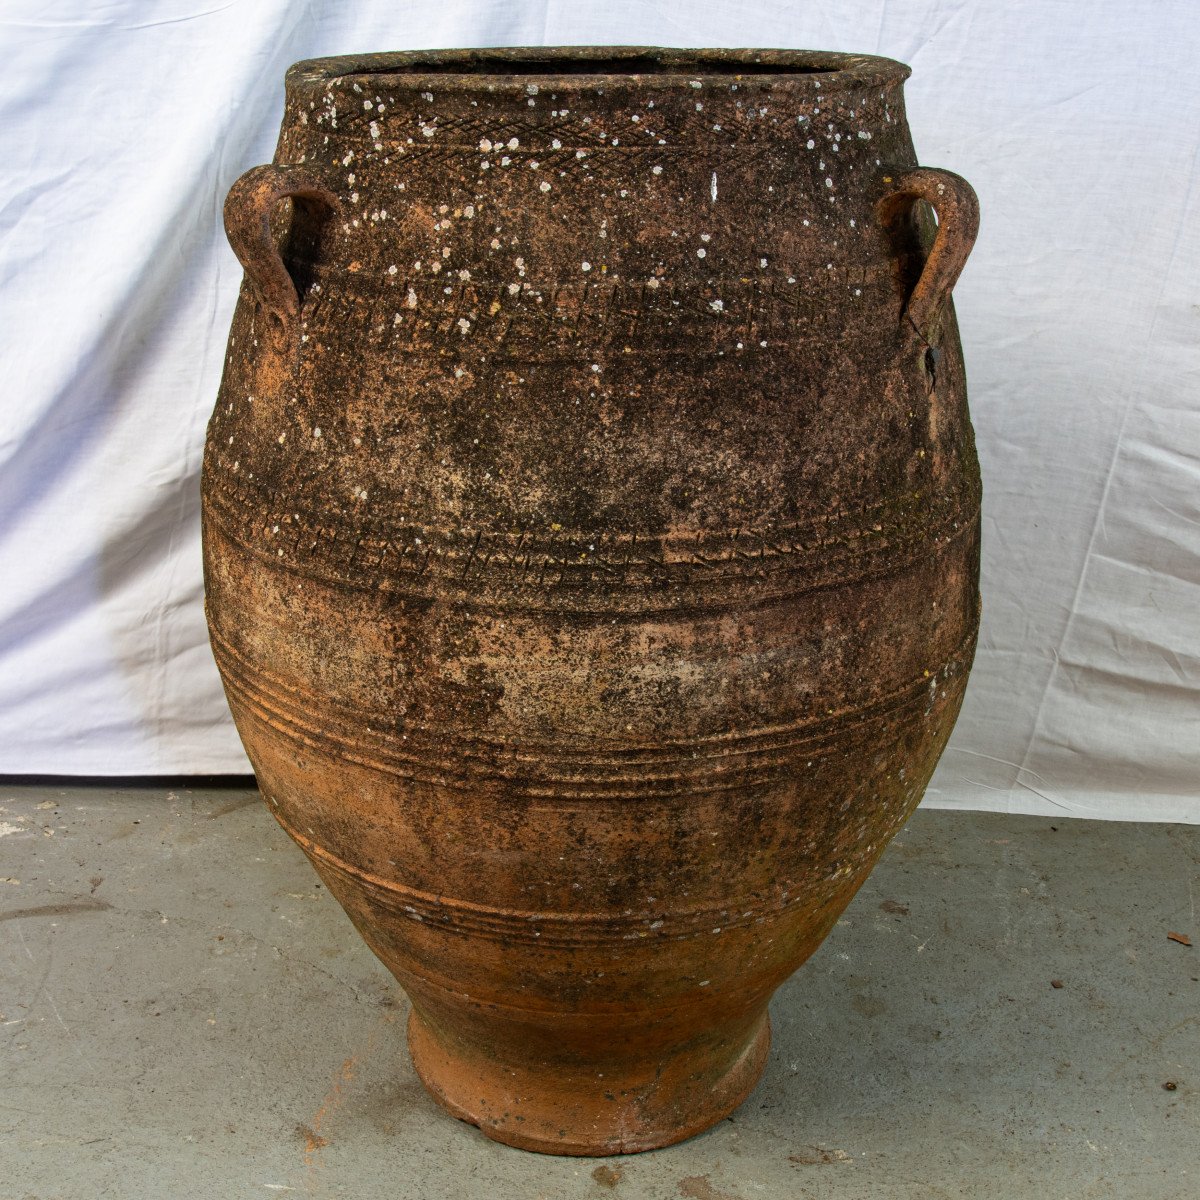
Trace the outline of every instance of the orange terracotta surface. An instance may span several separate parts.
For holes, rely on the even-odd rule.
[[[416,1067],[437,1102],[496,1139],[532,1150],[581,1155],[640,1151],[689,1137],[733,1110],[755,1085],[768,1052],[770,995],[816,948],[921,797],[959,711],[978,627],[979,481],[950,291],[976,234],[975,195],[957,175],[917,166],[903,109],[904,66],[860,55],[571,48],[402,54],[300,63],[291,70],[276,164],[249,172],[231,191],[226,226],[247,271],[205,456],[204,533],[207,604],[214,653],[266,802],[412,1000],[409,1040]]]

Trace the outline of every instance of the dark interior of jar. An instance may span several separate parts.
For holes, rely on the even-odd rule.
[[[441,74],[500,75],[508,77],[524,75],[669,75],[692,74],[706,76],[788,75],[825,74],[837,71],[839,67],[786,63],[757,62],[701,58],[665,60],[650,56],[630,56],[607,58],[513,58],[482,53],[466,58],[451,60],[435,58],[424,61],[412,60],[397,65],[370,69],[372,75]]]

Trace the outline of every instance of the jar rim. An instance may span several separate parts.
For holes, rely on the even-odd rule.
[[[552,89],[594,90],[635,81],[639,88],[663,89],[712,84],[805,86],[817,91],[880,86],[902,82],[912,73],[907,65],[881,56],[811,50],[734,48],[678,48],[635,46],[558,46],[554,47],[510,47],[408,51],[327,57],[299,61],[287,71],[288,88],[329,84],[344,78],[386,80],[389,87],[407,86],[423,90],[450,85],[456,90],[506,91]]]

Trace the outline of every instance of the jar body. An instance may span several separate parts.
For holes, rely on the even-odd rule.
[[[948,303],[919,328],[904,316],[927,259],[928,231],[880,209],[894,182],[915,167],[896,63],[841,56],[683,57],[655,51],[525,51],[491,74],[464,54],[303,63],[292,69],[276,167],[305,171],[314,200],[281,215],[275,235],[298,300],[282,336],[250,278],[240,299],[204,464],[204,543],[210,631],[233,711],[267,801],[414,1002],[409,1036],[421,1075],[445,1106],[504,1141],[553,1152],[606,1154],[665,1144],[710,1125],[742,1099],[762,1069],[769,995],[817,946],[920,797],[957,715],[978,625],[978,483],[958,340]]]

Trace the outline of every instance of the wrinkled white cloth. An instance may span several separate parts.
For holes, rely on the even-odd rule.
[[[0,122],[4,145],[0,205],[4,388],[0,401],[0,773],[109,774],[239,772],[247,769],[206,643],[198,535],[198,476],[205,423],[214,399],[240,270],[220,231],[223,194],[244,169],[271,158],[282,107],[282,73],[293,60],[334,53],[443,46],[592,43],[786,46],[882,53],[911,63],[907,111],[921,161],[965,174],[982,198],[983,232],[956,293],[985,482],[983,635],[965,709],[926,802],[948,806],[1136,819],[1200,820],[1200,13],[1193,0],[1130,6],[1125,0],[819,0],[809,3],[672,0],[411,2],[310,0],[7,0],[0,12]]]

